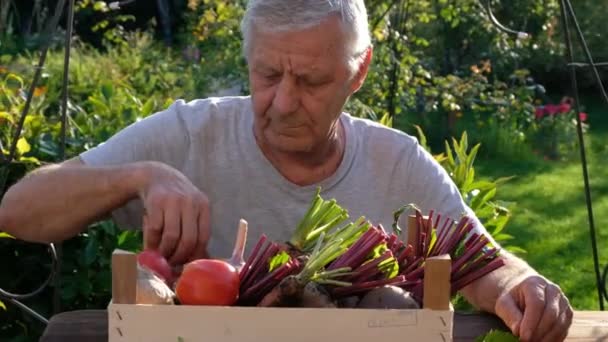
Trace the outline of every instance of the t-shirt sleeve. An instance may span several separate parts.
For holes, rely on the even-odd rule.
[[[420,207],[421,211],[426,215],[433,209],[435,215],[440,213],[444,217],[449,217],[455,220],[459,220],[463,215],[467,215],[474,225],[473,232],[486,235],[491,242],[495,243],[491,236],[472,210],[465,202],[458,188],[446,170],[437,162],[433,156],[420,145],[416,143],[412,150],[407,167],[408,188],[413,192],[418,200],[416,204]]]
[[[133,123],[119,131],[106,141],[80,154],[81,159],[85,165],[94,166],[100,166],[119,165],[139,161],[158,161],[179,169],[183,164],[186,157],[189,144],[189,134],[179,108],[184,104],[183,100],[178,100],[165,110],[153,114]],[[125,229],[140,229],[143,207],[140,200],[136,199],[131,201],[124,206],[113,211],[112,217],[119,227]]]

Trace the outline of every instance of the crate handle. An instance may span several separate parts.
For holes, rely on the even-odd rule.
[[[131,252],[117,249],[112,253],[112,302],[116,304],[136,304],[137,269],[137,263],[136,254]]]

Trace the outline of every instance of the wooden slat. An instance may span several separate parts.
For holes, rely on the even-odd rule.
[[[78,342],[82,341],[93,342],[108,342],[108,310],[81,310],[61,313],[52,317],[40,341],[47,342]],[[566,342],[608,341],[608,312],[594,311],[575,311],[572,325]],[[496,316],[485,314],[472,314],[456,312],[454,316],[454,328],[453,337],[455,342],[472,342],[477,337],[493,329],[507,329]]]
[[[451,259],[449,254],[437,256],[428,258],[425,262],[424,268],[423,303],[424,308],[435,310],[449,310],[451,306],[450,300],[451,288],[450,284],[451,268]]]
[[[320,341],[344,341],[361,342],[399,340],[406,336],[413,341],[443,342],[452,340],[453,323],[453,311],[425,310],[341,309],[295,308],[279,308],[196,306],[161,306],[111,304],[108,309],[109,315],[109,342],[136,341],[177,341],[180,337],[185,341],[200,340],[222,342],[237,342],[280,341],[287,340],[297,342]]]
[[[418,243],[416,243],[417,239],[416,240],[417,233],[420,228],[418,227],[417,220],[415,215],[409,215],[408,218],[407,231],[408,229],[408,236],[407,243],[412,245],[413,249],[413,254],[416,255],[418,254]]]
[[[136,300],[137,272],[137,263],[136,254],[118,249],[113,252],[112,259],[112,302],[119,304],[134,304]]]

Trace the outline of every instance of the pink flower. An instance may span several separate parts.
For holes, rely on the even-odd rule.
[[[562,103],[556,107],[558,107],[558,113],[563,114],[569,112],[571,109],[571,105],[567,103]]]
[[[540,107],[536,107],[535,112],[535,117],[536,119],[540,119],[545,115],[545,111],[543,106],[538,106]]]
[[[583,112],[582,112],[580,113],[579,114],[580,120],[584,122],[585,120],[586,122],[587,118],[588,114]]]
[[[558,113],[559,111],[559,106],[551,104],[549,104],[545,106],[545,109],[547,114],[552,116]]]

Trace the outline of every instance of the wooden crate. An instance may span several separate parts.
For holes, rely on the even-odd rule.
[[[453,340],[454,309],[450,302],[450,282],[451,260],[448,254],[427,259],[425,267],[423,308],[406,310],[325,308],[276,308],[167,305],[149,305],[135,304],[136,292],[136,256],[132,253],[116,250],[112,258],[112,285],[113,299],[108,308],[109,322],[109,342],[136,341],[185,341],[233,342],[266,341],[329,341],[374,342],[406,339],[412,341],[447,342]]]

